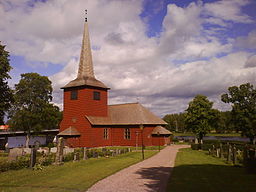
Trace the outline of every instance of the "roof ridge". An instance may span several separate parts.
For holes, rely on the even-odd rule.
[[[132,103],[127,103],[115,104],[109,105],[107,106],[111,106],[124,105],[129,105],[134,104],[138,104],[142,105],[140,103],[136,102]]]

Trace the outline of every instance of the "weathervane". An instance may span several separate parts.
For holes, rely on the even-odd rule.
[[[87,22],[87,8],[85,11],[85,22]]]

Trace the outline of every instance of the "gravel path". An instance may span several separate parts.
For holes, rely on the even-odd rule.
[[[98,182],[88,189],[88,192],[164,192],[172,169],[174,165],[175,157],[176,159],[176,154],[180,148],[186,148],[190,146],[186,145],[174,145],[172,146],[168,146],[162,150],[156,155],[152,157],[122,170]]]

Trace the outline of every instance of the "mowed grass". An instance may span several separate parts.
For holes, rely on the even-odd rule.
[[[61,166],[50,166],[46,167],[42,170],[36,170],[24,169],[15,171],[11,171],[0,173],[0,191],[3,192],[15,192],[13,191],[22,192],[45,192],[45,191],[49,192],[54,191],[54,192],[79,191],[85,191],[91,186],[98,181],[116,172],[137,162],[141,161],[142,157],[141,152],[130,152],[119,156],[107,158],[100,158],[96,159],[94,158],[83,161],[77,162],[68,162]],[[152,156],[158,152],[156,151],[145,151],[145,157],[147,158]]]
[[[168,185],[167,192],[206,192],[251,192],[256,191],[256,175],[248,174],[246,173],[244,168],[240,167],[235,167],[231,165],[226,164],[225,161],[208,155],[204,152],[200,151],[196,151],[189,149],[182,149],[177,155],[174,168]]]
[[[209,133],[205,135],[208,136],[214,136],[229,137],[241,137],[241,134],[239,133]],[[195,134],[190,132],[186,133],[174,133],[174,136],[195,136]]]

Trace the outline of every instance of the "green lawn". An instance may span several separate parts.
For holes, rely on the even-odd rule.
[[[52,192],[67,191],[85,191],[96,182],[124,168],[137,162],[141,161],[141,152],[131,152],[114,157],[106,158],[90,159],[85,161],[75,162],[68,162],[61,166],[50,166],[46,167],[42,170],[36,170],[24,169],[15,171],[11,171],[0,173],[0,191],[3,192],[12,191],[23,192],[43,192],[48,191],[46,192],[54,191]],[[147,158],[157,153],[157,151],[146,151],[145,154],[146,158]]]
[[[205,135],[208,136],[216,136],[231,137],[239,137],[242,135],[239,133],[209,133]],[[195,134],[193,133],[187,132],[189,133],[174,133],[174,136],[195,136]]]
[[[182,149],[177,155],[174,168],[172,174],[168,187],[167,191],[170,192],[209,192],[249,192],[256,191],[256,175],[247,174],[243,168],[239,167],[235,167],[231,165],[226,164],[225,161],[208,155],[204,152],[200,151],[196,151],[189,149]]]

